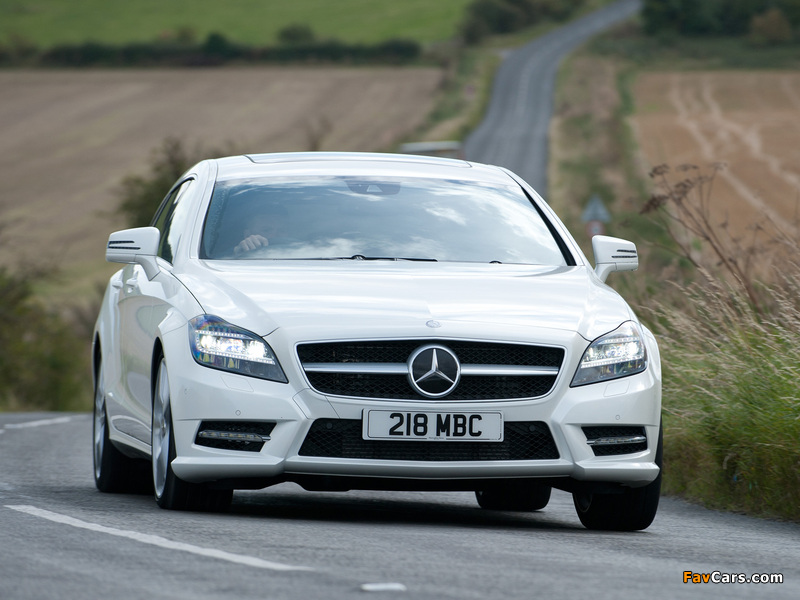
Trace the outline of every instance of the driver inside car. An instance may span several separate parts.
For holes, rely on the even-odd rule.
[[[239,256],[270,245],[270,240],[280,236],[280,232],[285,229],[286,211],[284,207],[272,204],[258,206],[252,215],[249,215],[243,229],[243,238],[233,249],[234,255]]]

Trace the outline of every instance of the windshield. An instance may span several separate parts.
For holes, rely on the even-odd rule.
[[[367,259],[422,260],[566,265],[567,260],[547,224],[520,187],[491,185],[455,180],[392,178],[313,177],[288,180],[266,178],[218,182],[213,193],[203,231],[201,257],[209,259]]]

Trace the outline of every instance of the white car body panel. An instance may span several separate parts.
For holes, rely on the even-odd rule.
[[[305,476],[440,481],[516,478],[541,478],[644,486],[660,473],[655,458],[661,411],[661,375],[657,342],[642,326],[648,366],[644,371],[621,378],[572,388],[570,384],[589,343],[630,321],[639,322],[622,297],[601,281],[555,214],[526,184],[504,170],[458,161],[372,155],[315,156],[302,154],[230,159],[203,162],[188,173],[186,228],[172,260],[157,259],[158,273],[150,279],[141,264],[128,264],[111,278],[95,330],[95,362],[103,361],[105,399],[111,441],[127,455],[149,456],[154,357],[162,352],[168,366],[176,455],[171,467],[179,479],[195,483],[247,480],[255,482]],[[206,260],[199,256],[201,233],[216,176],[223,171],[227,178],[259,171],[282,177],[310,174],[362,175],[365,168],[377,176],[441,176],[441,170],[457,171],[460,177],[509,185],[514,180],[533,198],[574,259],[574,266],[558,266],[435,262]],[[450,400],[349,397],[315,391],[297,356],[298,343],[338,341],[389,340],[436,341],[443,345],[459,340],[539,345],[564,349],[564,360],[549,392],[535,398]],[[558,458],[530,460],[394,460],[300,455],[300,448],[315,419],[361,420],[365,409],[388,408],[399,411],[502,412],[504,422],[545,422],[558,450]],[[264,338],[274,352],[289,383],[281,383],[198,365],[189,351],[189,319],[210,314]],[[276,424],[260,452],[248,452],[202,446],[195,442],[202,421],[268,421]],[[643,427],[650,442],[645,450],[608,456],[595,456],[582,427],[596,425]]]
[[[454,265],[446,263],[426,263],[410,266],[406,263],[323,263],[315,262],[251,266],[245,261],[216,261],[205,264],[188,261],[184,273],[176,273],[176,277],[195,293],[206,312],[239,324],[259,335],[265,335],[279,327],[304,327],[314,332],[333,327],[334,338],[372,322],[391,328],[404,322],[417,325],[431,319],[443,322],[553,328],[579,332],[589,341],[619,326],[619,312],[626,312],[631,320],[633,315],[619,296],[597,280],[586,267],[539,267],[515,265]]]

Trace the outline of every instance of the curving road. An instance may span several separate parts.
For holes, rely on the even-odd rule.
[[[117,598],[122,599],[332,599],[377,596],[436,600],[581,598],[666,599],[685,598],[800,599],[800,526],[714,512],[673,499],[665,498],[653,526],[641,533],[609,533],[585,531],[576,517],[569,495],[556,491],[546,510],[531,514],[481,511],[470,493],[309,493],[290,483],[255,492],[237,492],[230,512],[223,514],[182,513],[159,510],[150,496],[101,494],[95,489],[92,474],[90,414],[35,414],[0,414],[0,600]],[[509,166],[541,191],[545,190],[546,138],[552,83],[558,58],[592,33],[635,10],[637,2],[627,0],[550,35],[511,55],[499,73],[495,90],[509,89],[511,97],[493,105],[484,123],[466,143],[468,158]],[[686,571],[721,581],[738,574],[781,574],[783,584],[683,583]],[[524,75],[515,75],[510,65],[516,65]]]
[[[708,511],[673,499],[665,499],[654,524],[643,533],[594,533],[581,527],[567,494],[555,492],[550,506],[538,513],[498,513],[480,510],[470,493],[308,493],[290,483],[256,492],[236,492],[232,509],[223,515],[161,511],[150,496],[100,494],[94,487],[91,472],[91,417],[87,414],[0,414],[0,599],[246,599],[324,599],[386,597],[446,600],[580,598],[673,599],[677,598],[774,599],[800,597],[800,526]],[[684,572],[729,574],[782,573],[781,584],[683,584]]]
[[[570,23],[510,53],[499,68],[494,81],[491,101],[484,120],[465,141],[464,152],[468,160],[499,165],[510,169],[519,175],[544,197],[547,190],[548,132],[552,112],[556,73],[561,59],[595,34],[635,14],[640,8],[640,0],[622,0]]]

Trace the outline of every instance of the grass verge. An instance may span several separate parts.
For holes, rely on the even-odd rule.
[[[800,451],[796,442],[800,437],[800,399],[797,386],[799,365],[793,358],[800,339],[800,314],[797,303],[800,271],[796,267],[791,275],[768,288],[775,303],[768,316],[758,314],[740,287],[714,281],[666,292],[659,303],[654,303],[651,316],[656,322],[664,366],[665,458],[664,492],[684,496],[714,508],[745,512],[749,514],[800,521]],[[679,296],[680,303],[670,300],[668,296]]]
[[[790,258],[798,253],[797,242],[773,223],[759,223],[760,228],[771,231],[770,237],[753,238],[747,243],[724,236],[723,226],[695,213],[703,227],[693,227],[687,214],[681,217],[679,205],[695,208],[724,200],[711,194],[701,199],[709,173],[665,172],[668,188],[654,189],[660,178],[648,179],[648,169],[640,162],[636,139],[627,119],[635,110],[631,89],[637,75],[643,69],[773,68],[786,49],[751,49],[741,40],[691,40],[681,47],[636,37],[636,27],[628,25],[610,35],[599,38],[565,62],[560,71],[555,116],[551,131],[550,199],[580,238],[580,212],[591,194],[598,193],[614,215],[607,232],[634,240],[641,247],[642,269],[635,277],[615,278],[609,282],[623,291],[659,338],[664,374],[665,467],[664,490],[710,507],[800,522],[800,399],[796,350],[800,337],[800,267]],[[748,257],[770,256],[771,267],[735,272],[735,265],[750,264]],[[639,212],[655,196],[662,196],[657,208],[644,215]],[[690,181],[686,188],[677,185],[680,181]],[[798,65],[792,58],[782,65]]]

